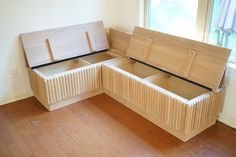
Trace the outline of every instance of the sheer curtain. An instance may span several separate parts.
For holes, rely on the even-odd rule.
[[[219,12],[217,17],[216,22],[215,24],[218,35],[217,38],[217,45],[224,46],[224,47],[228,47],[229,36],[233,33],[235,33],[236,31],[236,0],[221,0]]]

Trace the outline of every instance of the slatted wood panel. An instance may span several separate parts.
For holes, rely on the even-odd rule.
[[[76,69],[57,74],[52,77],[43,76],[39,71],[35,70],[28,72],[30,73],[31,85],[35,95],[39,100],[40,102],[49,106],[52,104],[71,98],[79,95],[85,93],[94,91],[102,87],[101,72],[101,64],[96,64]]]
[[[191,103],[188,106],[186,114],[186,121],[185,132],[190,133],[196,130],[197,130],[203,126],[204,126],[216,120],[218,115],[219,114],[223,98],[223,91],[219,91],[221,92],[213,93],[215,94],[212,93],[202,99]]]
[[[214,124],[219,113],[219,109],[221,105],[222,95],[222,91],[214,94],[210,92],[206,96],[201,99],[197,101],[184,102],[170,96],[163,91],[159,88],[151,85],[143,79],[137,77],[128,73],[125,73],[121,70],[111,66],[107,65],[103,65],[102,69],[103,79],[103,85],[106,93],[119,101],[138,113],[151,121],[164,129],[175,136],[184,141],[188,140],[208,127]]]
[[[43,104],[49,104],[49,98],[48,98],[46,82],[43,75],[41,75],[38,71],[34,71],[29,69],[28,71],[31,85],[31,87],[35,97]]]

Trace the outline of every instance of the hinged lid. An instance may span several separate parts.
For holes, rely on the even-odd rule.
[[[36,32],[21,34],[21,38],[29,67],[33,68],[39,66],[75,57],[85,55],[91,53],[100,51],[105,50],[109,48],[108,42],[106,37],[106,33],[102,21],[98,21],[100,22],[96,22],[78,25],[48,30]]]
[[[218,89],[226,67],[227,62],[229,58],[231,50],[229,49],[219,47],[192,40],[174,36],[150,30],[138,27],[135,27],[134,32],[130,41],[129,47],[127,51],[127,56],[138,60],[148,64],[159,68],[174,74],[186,79],[210,88],[215,91]]]

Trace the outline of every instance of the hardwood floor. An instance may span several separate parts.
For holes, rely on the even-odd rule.
[[[143,157],[166,156],[170,157],[175,156],[179,157],[184,156],[201,156],[205,157],[209,156],[213,157],[222,156],[230,157],[236,156],[236,131],[233,129],[219,122],[215,125],[189,141],[184,143],[174,137],[122,105],[106,95],[100,95],[61,109],[49,113],[35,98],[30,98],[13,103],[0,107],[0,157],[11,156],[40,156],[45,157],[50,156],[89,157],[110,157],[114,156],[123,157]]]

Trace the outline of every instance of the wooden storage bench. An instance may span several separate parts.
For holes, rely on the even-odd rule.
[[[56,29],[44,31],[23,34],[21,37],[29,67],[29,73],[32,89],[36,98],[50,111],[73,103],[104,92],[136,112],[181,140],[186,141],[215,123],[221,107],[224,89],[220,86],[230,54],[230,50],[223,48],[154,31],[146,29],[140,27],[136,27],[132,35],[111,29],[108,35],[105,31],[102,22],[95,22],[86,24]]]
[[[127,58],[119,59],[104,63],[102,70],[103,85],[105,93],[109,95],[124,104],[128,107],[183,141],[186,141],[215,123],[220,110],[223,98],[223,89],[219,86],[221,82],[230,53],[230,50],[202,43],[157,32],[138,27],[136,27],[134,33],[131,38],[127,52]]]
[[[31,79],[31,85],[33,89],[35,97],[49,110],[51,111],[84,99],[103,93],[102,81],[101,74],[101,63],[107,60],[111,60],[116,57],[105,53],[98,53],[100,54],[95,54],[84,58],[80,58],[43,67],[35,69],[29,71],[30,81]],[[86,58],[94,58],[91,61]]]
[[[99,94],[103,93],[101,73],[101,67],[102,63],[108,60],[112,60],[120,56],[106,49],[109,48],[105,30],[104,30],[102,22],[95,22],[86,24],[50,30],[30,33],[22,34],[21,37],[25,51],[27,60],[28,62],[31,85],[35,97],[50,111],[54,110],[73,103]]]
[[[194,84],[164,72],[158,70],[138,62],[132,62],[130,63],[128,59],[122,59],[112,62],[108,62],[103,65],[103,77],[103,85],[105,93],[116,99],[138,113],[164,129],[184,141],[186,141],[205,129],[214,124],[217,118],[220,109],[222,98],[222,91],[220,90],[216,93],[212,93],[210,90]]]

